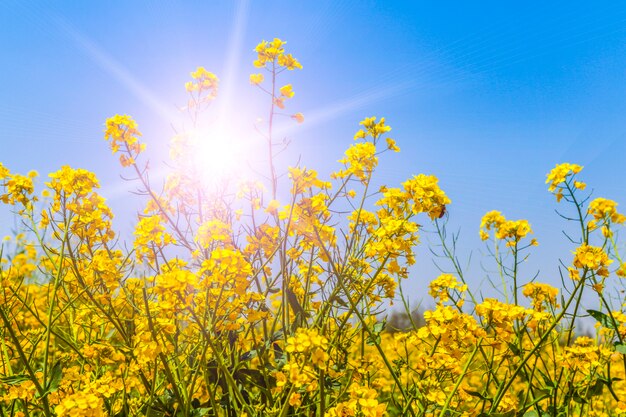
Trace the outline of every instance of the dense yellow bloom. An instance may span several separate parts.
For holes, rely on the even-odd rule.
[[[605,223],[610,222],[618,224],[623,224],[626,220],[626,216],[617,212],[617,202],[603,198],[597,198],[589,203],[588,214],[593,215],[593,220],[591,224],[593,226],[599,222]]]
[[[53,216],[66,210],[73,215],[69,224],[71,231],[80,237],[94,244],[99,241],[105,242],[113,239],[115,234],[111,229],[111,221],[113,214],[107,205],[105,199],[93,190],[99,188],[99,183],[94,174],[84,169],[75,169],[64,165],[59,171],[49,174],[50,181],[46,184],[53,192],[52,203],[49,212],[42,211],[42,226],[56,220],[49,217],[49,213]],[[62,219],[57,219],[59,223],[63,223]]]
[[[278,66],[286,68],[287,70],[302,69],[302,65],[290,54],[285,54],[284,45],[287,43],[277,38],[275,38],[272,42],[263,41],[256,46],[255,51],[257,54],[257,60],[254,61],[254,66],[260,68],[266,67],[269,64],[277,64]]]
[[[451,201],[445,193],[439,186],[437,177],[430,175],[419,174],[408,180],[402,183],[406,195],[411,203],[410,209],[413,214],[423,213],[427,213],[432,220],[441,217],[446,207]]]
[[[208,71],[203,67],[198,67],[195,72],[191,72],[192,81],[186,83],[185,87],[188,92],[196,92],[200,95],[207,91],[205,98],[212,99],[216,97],[219,83],[218,77],[213,73]]]
[[[464,350],[473,345],[481,338],[485,336],[485,332],[473,316],[468,314],[461,313],[457,307],[449,306],[438,304],[435,309],[424,312],[424,318],[427,325],[417,330],[417,337],[425,341],[432,337],[443,342],[447,352],[446,356],[452,355],[458,359]],[[455,361],[454,367],[458,366],[458,362]],[[424,367],[429,366],[425,362]]]
[[[520,240],[524,238],[529,234],[533,232],[528,221],[526,220],[515,220],[517,221],[508,220],[498,211],[493,210],[485,214],[481,220],[480,231],[480,236],[482,240],[486,240],[490,237],[488,231],[494,230],[496,239],[505,240],[508,246],[515,246]],[[537,241],[533,239],[530,245],[537,246]]]
[[[231,241],[232,230],[230,225],[218,219],[213,219],[202,224],[199,229],[196,236],[196,240],[201,247],[208,248],[213,242],[220,242],[224,244],[229,244]]]
[[[324,189],[330,188],[330,183],[322,181],[319,179],[316,171],[304,168],[290,167],[289,170],[289,177],[292,182],[292,194],[298,194],[305,193],[313,187]]]
[[[496,233],[496,237],[499,239],[511,239],[517,241],[525,237],[530,233],[533,233],[527,220],[522,220],[512,221],[508,220],[501,224]]]
[[[358,143],[351,146],[346,150],[344,158],[338,161],[346,166],[346,169],[336,173],[336,178],[342,178],[353,175],[363,182],[370,176],[374,169],[378,164],[378,159],[376,155],[376,148],[374,144],[370,142],[365,142],[363,143]]]
[[[377,399],[378,393],[373,389],[367,387],[355,386],[350,388],[350,400],[340,403],[328,410],[327,415],[329,417],[348,417],[352,416],[375,417],[381,417],[385,414],[386,406],[385,404],[380,404]]]
[[[493,210],[485,214],[482,219],[480,227],[482,229],[490,230],[492,229],[497,230],[506,220],[504,216],[498,211]]]
[[[513,321],[523,318],[526,313],[526,309],[524,307],[502,303],[496,299],[490,298],[486,298],[483,302],[476,306],[476,312],[479,316],[484,317],[488,320],[490,324],[498,326],[508,326],[512,329],[512,325]]]
[[[155,253],[159,248],[174,242],[175,241],[171,235],[167,233],[161,217],[162,216],[156,215],[141,217],[135,228],[134,234],[135,238],[134,245],[138,259],[144,259],[145,256],[149,260],[154,259]]]
[[[318,329],[307,329],[299,328],[294,336],[287,338],[285,351],[295,355],[299,362],[311,364],[317,367],[322,367],[328,361],[329,357],[327,352],[329,340],[324,336],[319,334]]]
[[[572,346],[568,346],[564,348],[564,352],[559,359],[562,366],[567,369],[582,374],[575,381],[579,383],[584,383],[583,379],[583,375],[587,375],[587,378],[593,380],[597,371],[608,362],[612,351],[604,347],[598,345],[595,340],[589,337],[583,336],[576,338]]]
[[[450,290],[456,290],[460,292],[463,292],[467,290],[467,285],[458,282],[455,276],[451,274],[441,274],[434,280],[430,282],[429,287],[429,293],[432,297],[436,299],[438,304],[447,302],[450,298]]]
[[[35,384],[31,380],[27,380],[20,383],[15,384],[11,385],[4,395],[0,397],[3,401],[11,401],[15,400],[32,401],[37,394],[37,390]]]
[[[366,129],[358,130],[354,137],[355,140],[360,139],[364,139],[369,136],[375,139],[377,139],[385,133],[389,132],[391,129],[391,127],[386,125],[384,116],[377,123],[375,116],[366,118],[359,123]]]
[[[55,411],[58,417],[104,417],[107,415],[103,409],[104,403],[103,399],[92,392],[79,391],[79,392],[73,394],[65,397],[60,404],[55,407]]]
[[[559,290],[547,284],[535,283],[529,283],[524,286],[523,295],[531,299],[533,308],[538,311],[543,311],[548,306],[556,307],[556,298]]]
[[[549,191],[553,192],[557,187],[566,182],[567,178],[576,174],[580,172],[583,167],[579,165],[575,164],[567,163],[557,164],[547,175],[546,184],[549,184]],[[556,198],[560,200],[559,194],[561,197],[562,195],[559,191]]]
[[[16,174],[11,174],[8,169],[3,166],[0,166],[0,187],[4,186],[6,190],[6,193],[0,195],[0,199],[3,203],[12,205],[19,204],[26,208],[30,206],[31,202],[37,201],[37,197],[31,196],[34,192],[34,185],[33,180],[38,174],[34,171],[29,172],[27,176]]]
[[[136,122],[129,115],[116,115],[106,120],[105,131],[105,140],[110,141],[111,150],[115,155],[121,148],[120,163],[125,167],[134,164],[137,156],[146,149],[146,145],[139,142],[138,138],[142,133],[138,130]]]
[[[49,188],[54,191],[54,198],[56,203],[63,197],[73,195],[79,198],[85,197],[95,189],[100,187],[99,182],[94,173],[84,169],[74,169],[69,166],[63,166],[61,169],[53,173],[49,174],[50,182],[46,183]]]
[[[609,259],[607,254],[602,248],[584,244],[575,249],[573,263],[574,267],[581,269],[583,268],[587,268],[593,271],[600,276],[608,277],[609,273],[607,268],[613,261]]]
[[[1,163],[0,164],[0,180],[4,180],[10,173],[10,170],[7,168]]]

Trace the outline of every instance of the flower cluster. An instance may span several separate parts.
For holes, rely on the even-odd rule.
[[[105,139],[110,142],[111,149],[114,154],[122,150],[120,157],[120,163],[125,167],[134,164],[138,155],[146,149],[146,144],[139,142],[138,137],[142,135],[137,126],[137,124],[129,115],[116,115],[106,120],[105,128]]]
[[[555,193],[558,202],[563,198],[563,185],[567,183],[568,179],[579,173],[584,168],[581,166],[576,164],[566,163],[558,164],[547,174],[546,180],[546,184],[549,184],[549,191]],[[586,186],[586,183],[575,181],[573,185],[576,189],[584,190]]]
[[[290,54],[286,54],[284,48],[285,42],[277,38],[270,42],[263,41],[256,46],[255,51],[257,54],[257,60],[254,61],[254,66],[258,68],[264,68],[270,65],[277,65],[288,70],[302,69],[302,64]]]
[[[38,173],[34,171],[29,172],[26,176],[18,174],[11,174],[9,169],[0,164],[0,187],[4,187],[6,191],[4,194],[0,194],[0,201],[6,204],[14,205],[19,204],[25,208],[31,205],[31,203],[37,200],[33,195],[34,189],[33,179],[37,177]]]
[[[507,241],[507,246],[516,246],[520,240],[524,238],[529,234],[533,232],[528,221],[526,220],[508,220],[498,211],[493,210],[487,213],[482,217],[480,228],[480,236],[482,240],[486,240],[490,237],[488,231],[494,230],[496,239]],[[538,244],[536,240],[532,238],[530,245],[535,246]]]
[[[429,283],[429,294],[436,300],[438,304],[443,304],[451,299],[451,291],[456,291],[462,293],[468,290],[467,285],[459,282],[453,274],[441,274],[434,280]],[[458,304],[462,305],[462,300],[459,300]]]
[[[523,295],[531,299],[532,306],[537,311],[541,312],[547,307],[556,307],[557,303],[556,298],[558,294],[558,289],[548,284],[536,283],[532,282],[525,285],[523,291]]]
[[[587,269],[592,271],[599,276],[608,277],[609,275],[608,267],[613,261],[608,256],[606,252],[600,247],[592,246],[584,243],[575,250],[574,255],[573,266],[578,269]],[[573,277],[578,277],[577,270]]]
[[[214,73],[208,71],[203,67],[199,67],[190,74],[193,80],[186,83],[184,88],[191,93],[196,93],[199,95],[206,92],[206,96],[210,99],[214,99],[217,95],[219,81],[217,77]]]

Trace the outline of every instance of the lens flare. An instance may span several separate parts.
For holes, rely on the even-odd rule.
[[[233,179],[240,179],[248,169],[248,164],[253,154],[253,147],[249,140],[250,135],[229,118],[223,122],[216,122],[209,127],[192,132],[192,149],[190,149],[190,157],[196,173],[200,176],[200,180],[208,184]]]

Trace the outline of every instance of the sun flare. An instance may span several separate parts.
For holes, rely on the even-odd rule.
[[[242,145],[242,140],[232,128],[224,123],[222,123],[209,129],[193,132],[195,145],[191,157],[198,172],[203,178],[209,180],[222,178],[236,176],[242,164],[245,164],[246,154],[245,149]]]
[[[200,181],[208,185],[224,181],[239,180],[245,177],[250,170],[250,166],[260,155],[262,143],[254,137],[253,127],[242,123],[237,123],[237,116],[233,114],[223,113],[219,118],[206,125],[189,131],[186,143],[183,152],[186,156],[184,163],[189,164]]]

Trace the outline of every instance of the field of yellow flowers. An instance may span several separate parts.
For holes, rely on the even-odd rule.
[[[133,243],[125,246],[111,226],[113,214],[98,190],[98,178],[87,170],[63,166],[43,181],[42,190],[35,190],[37,173],[19,175],[0,163],[0,201],[14,210],[27,230],[4,241],[0,250],[0,417],[53,416],[148,416],[153,417],[248,416],[372,417],[383,416],[626,416],[626,317],[606,281],[626,277],[626,266],[617,250],[616,229],[626,221],[613,200],[588,197],[579,164],[561,163],[547,174],[547,191],[554,193],[559,208],[572,211],[579,235],[570,237],[578,247],[564,269],[562,289],[521,279],[517,269],[537,243],[527,220],[510,220],[497,210],[485,214],[478,232],[492,249],[505,287],[505,300],[479,298],[468,285],[444,226],[450,201],[434,176],[419,174],[396,187],[371,187],[380,154],[399,152],[384,118],[364,118],[336,171],[327,179],[304,167],[288,167],[288,180],[279,178],[284,167],[276,166],[275,154],[283,149],[274,132],[274,118],[285,117],[302,124],[304,115],[285,112],[294,87],[280,83],[282,73],[303,68],[297,59],[285,51],[285,43],[277,39],[259,44],[250,83],[268,98],[269,117],[258,129],[268,151],[267,178],[230,187],[202,182],[201,165],[193,157],[201,139],[191,131],[178,133],[171,142],[171,172],[162,185],[150,184],[139,127],[131,117],[117,114],[106,121],[105,137],[128,178],[138,183],[146,205],[136,224]],[[394,333],[385,328],[385,309],[416,262],[414,252],[424,223],[433,226],[455,274],[441,274],[428,285],[435,307],[424,313],[425,325]],[[218,97],[218,76],[199,67],[185,86],[190,98],[186,110],[193,125]],[[577,335],[574,325],[581,316],[591,316],[598,322],[593,337]],[[599,310],[583,310],[580,299],[589,293],[598,299]]]

